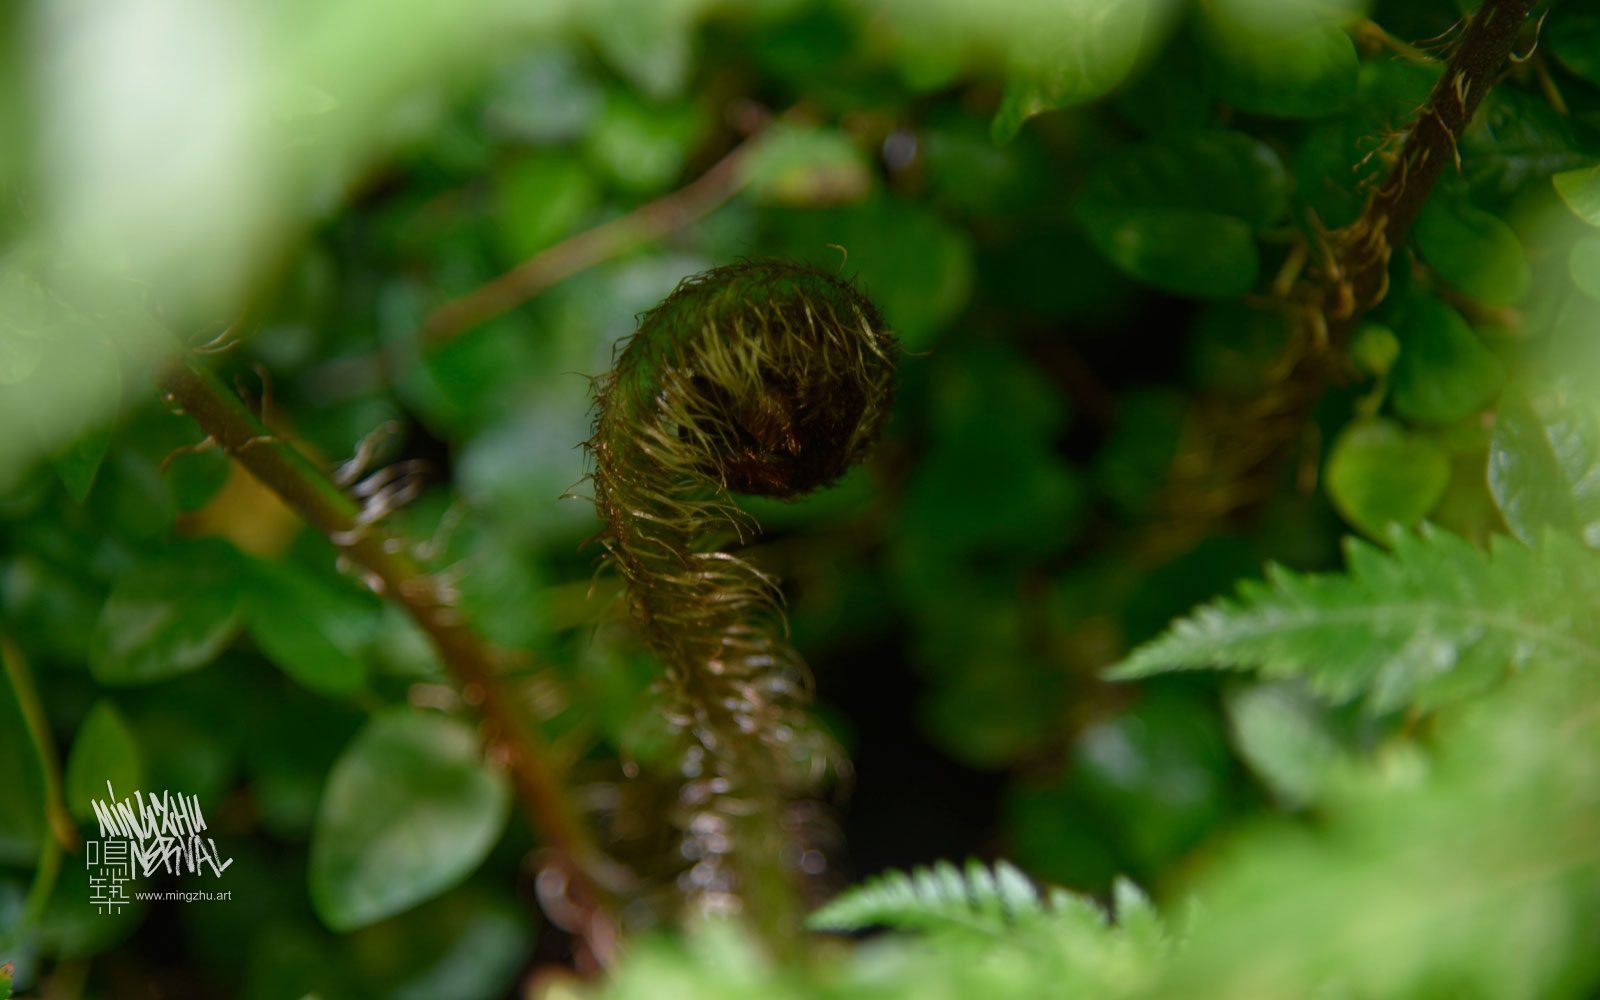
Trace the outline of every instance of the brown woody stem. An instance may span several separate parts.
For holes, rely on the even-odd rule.
[[[1145,538],[1145,557],[1160,560],[1186,549],[1213,527],[1256,509],[1270,492],[1281,463],[1303,437],[1310,412],[1328,385],[1339,377],[1344,348],[1366,314],[1386,297],[1392,249],[1402,246],[1443,169],[1459,165],[1457,141],[1500,72],[1535,0],[1486,0],[1462,33],[1440,79],[1417,114],[1385,181],[1371,193],[1358,220],[1327,235],[1327,260],[1287,295],[1303,328],[1297,349],[1260,397],[1242,406],[1227,402],[1203,421],[1210,429],[1199,446],[1182,448],[1173,468],[1164,504],[1165,519]]]
[[[1341,346],[1366,312],[1382,300],[1390,249],[1402,245],[1441,172],[1449,165],[1459,165],[1457,141],[1499,74],[1535,0],[1486,0],[1466,28],[1445,69],[1422,108],[1385,183],[1371,195],[1361,217],[1348,231],[1368,238],[1351,240],[1339,269],[1354,298],[1355,307],[1343,316],[1336,304],[1340,294],[1335,281],[1324,291],[1331,346]]]

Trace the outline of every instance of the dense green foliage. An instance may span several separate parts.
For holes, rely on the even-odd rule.
[[[1600,8],[1585,0],[1536,2],[1503,60],[1446,70],[1485,15],[1469,0],[638,0],[237,4],[144,0],[105,11],[41,1],[0,10],[0,911],[0,995],[36,996],[493,997],[1588,996],[1600,978],[1600,271]],[[690,274],[769,256],[796,261],[857,317],[878,313],[899,346],[892,406],[871,449],[879,413],[838,381],[807,393],[767,366],[779,403],[739,397],[740,303],[667,297]],[[86,852],[107,787],[196,796],[227,870],[140,878],[138,891],[229,890],[228,900],[150,900],[96,913]],[[700,396],[629,382],[625,415],[597,431],[593,394],[642,315],[668,300],[675,337],[725,350],[712,362],[638,355]],[[690,456],[672,467],[696,484],[693,539],[652,531],[688,509],[631,478],[644,461],[705,437],[784,452],[781,474],[831,483],[800,498],[766,486],[773,467]],[[761,828],[778,876],[716,883],[719,920],[689,906],[733,816]],[[775,602],[780,585],[793,649],[763,637],[757,693],[722,660]],[[851,426],[836,452],[801,460],[797,415]],[[1430,121],[1441,175],[1417,184],[1395,166]],[[1483,102],[1456,137],[1431,94]],[[842,752],[766,765],[801,733]],[[632,456],[592,484],[583,441]],[[1417,209],[1393,247],[1373,204]],[[740,283],[750,314],[800,316]],[[673,686],[703,666],[712,695],[698,702]],[[619,536],[644,555],[595,574]],[[806,936],[773,915],[788,904],[811,911]],[[638,596],[683,586],[695,600],[654,605]],[[742,727],[768,693],[783,711]]]

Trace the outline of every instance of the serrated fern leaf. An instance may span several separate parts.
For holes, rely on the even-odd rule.
[[[1268,676],[1300,676],[1330,698],[1343,700],[1365,694],[1379,710],[1409,705],[1431,707],[1483,689],[1509,670],[1565,664],[1600,666],[1600,639],[1595,626],[1600,600],[1600,561],[1575,543],[1554,537],[1538,552],[1499,537],[1485,551],[1452,534],[1426,527],[1419,533],[1395,532],[1390,552],[1351,538],[1346,544],[1347,570],[1343,573],[1302,574],[1270,566],[1266,581],[1242,584],[1236,598],[1217,601],[1176,622],[1164,635],[1138,649],[1109,673],[1122,680],[1194,668],[1254,669]]]
[[[1118,878],[1112,894],[1115,924],[1094,900],[1056,888],[1042,894],[1026,876],[1004,861],[990,869],[970,860],[963,872],[947,862],[909,872],[891,872],[851,889],[813,915],[808,924],[817,930],[856,930],[878,926],[938,935],[940,948],[922,956],[933,979],[946,985],[945,995],[979,995],[979,990],[1007,995],[1001,978],[1022,989],[1008,995],[1068,995],[1110,997],[1135,995],[1164,969],[1172,949],[1163,921],[1143,893],[1130,882]]]
[[[813,929],[847,931],[879,926],[908,930],[928,930],[951,927],[999,935],[1007,933],[1016,923],[1032,920],[1047,912],[1046,902],[1031,881],[1011,864],[1001,861],[992,870],[973,859],[967,863],[965,874],[950,863],[941,861],[930,868],[888,872],[847,891],[810,916],[808,923]]]
[[[807,925],[816,930],[851,931],[874,927],[913,930],[951,929],[1000,936],[1049,925],[1102,931],[1110,926],[1105,912],[1091,899],[1057,888],[1043,894],[1027,876],[1006,861],[996,862],[992,869],[975,860],[968,860],[964,872],[944,860],[931,867],[885,873],[843,893],[811,916]],[[1139,936],[1161,937],[1160,918],[1137,885],[1119,877],[1114,885],[1113,906],[1121,924],[1136,928]]]

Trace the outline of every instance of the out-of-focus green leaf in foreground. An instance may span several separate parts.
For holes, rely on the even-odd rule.
[[[1510,396],[1500,404],[1491,445],[1488,474],[1490,488],[1510,529],[1528,544],[1536,544],[1547,530],[1581,539],[1591,547],[1600,546],[1600,413],[1582,395],[1551,390]]]
[[[1388,747],[1362,767],[1341,769],[1327,786],[1324,821],[1313,829],[1286,820],[1248,831],[1228,844],[1189,888],[1198,905],[1175,946],[1139,892],[1122,882],[1114,895],[1115,925],[1089,900],[1054,891],[1042,899],[1015,869],[949,866],[882,877],[850,892],[813,918],[823,928],[883,924],[920,931],[868,941],[843,960],[818,965],[810,974],[774,968],[731,928],[712,925],[682,943],[654,942],[632,952],[607,988],[590,995],[626,1000],[679,996],[760,997],[1150,997],[1413,996],[1439,989],[1472,989],[1488,996],[1564,996],[1566,983],[1591,973],[1598,960],[1586,932],[1600,916],[1600,849],[1592,834],[1600,814],[1600,687],[1583,673],[1556,669],[1516,677],[1493,699],[1454,706],[1441,720],[1431,750],[1408,742]]]
[[[1388,997],[1464,991],[1487,997],[1565,996],[1600,963],[1589,932],[1600,915],[1600,845],[1593,833],[1600,818],[1600,692],[1592,671],[1576,671],[1557,663],[1535,663],[1493,698],[1462,704],[1440,722],[1434,755],[1404,744],[1381,753],[1369,771],[1336,791],[1320,830],[1285,825],[1240,837],[1214,861],[1215,874],[1196,887],[1205,913],[1167,974],[1161,996],[1323,996]]]

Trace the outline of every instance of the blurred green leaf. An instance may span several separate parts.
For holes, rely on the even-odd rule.
[[[1528,670],[1500,696],[1461,706],[1440,723],[1434,755],[1409,746],[1395,747],[1361,775],[1340,783],[1327,818],[1313,826],[1278,824],[1247,832],[1216,858],[1195,890],[1205,908],[1185,946],[1166,970],[1158,996],[1303,996],[1424,997],[1439,992],[1528,997],[1566,994],[1595,974],[1595,958],[1581,930],[1596,920],[1600,869],[1588,834],[1597,820],[1600,748],[1592,671]]]
[[[1201,34],[1207,44],[1211,73],[1218,98],[1244,112],[1293,118],[1314,117],[1338,111],[1356,95],[1360,63],[1353,42],[1337,24],[1327,23],[1324,16],[1287,16],[1281,21],[1263,16],[1268,6],[1219,1],[1202,7]],[[1319,13],[1317,3],[1296,0],[1281,5],[1282,9]]]
[[[1600,84],[1600,15],[1584,10],[1581,5],[1567,5],[1552,8],[1550,21],[1543,36],[1558,61],[1569,70],[1592,83]]]
[[[1054,881],[1096,890],[1110,884],[1121,868],[1115,852],[1115,832],[1108,829],[1113,824],[1099,824],[1092,807],[1082,796],[1075,795],[1069,781],[1059,780],[1049,784],[1020,783],[1011,788],[1002,807],[1005,825],[1013,854],[1027,870]]]
[[[1509,393],[1498,408],[1488,464],[1489,487],[1511,531],[1529,545],[1538,545],[1546,529],[1569,534],[1592,546],[1600,546],[1600,414],[1584,400],[1551,389],[1531,394]]]
[[[572,157],[555,153],[537,153],[500,168],[495,177],[495,232],[501,242],[507,259],[513,262],[531,256],[572,232],[594,208],[599,198],[597,185],[584,165]]]
[[[388,1000],[428,1000],[446,996],[456,1000],[496,1000],[513,990],[535,940],[527,910],[510,894],[491,895],[476,886],[469,885],[394,918],[361,929],[344,940],[346,952],[365,983]]]
[[[93,800],[115,801],[145,788],[141,755],[133,735],[113,703],[101,698],[89,711],[75,737],[67,763],[64,791],[67,809],[76,820],[87,823],[94,819]],[[117,795],[111,796],[107,790],[108,782]]]
[[[1199,711],[1194,701],[1180,694],[1159,689],[1148,691],[1133,708],[1088,729],[1078,741],[1073,753],[1073,780],[1091,811],[1105,818],[1114,833],[1115,850],[1134,871],[1156,871],[1196,845],[1228,810],[1230,759],[1223,730],[1213,714]]]
[[[525,55],[506,66],[487,97],[484,116],[491,132],[512,139],[544,144],[557,144],[579,139],[606,103],[603,89],[594,78],[587,63],[573,47],[553,42],[546,45],[533,44]]]
[[[584,148],[590,160],[623,190],[633,194],[653,194],[667,189],[683,172],[691,146],[701,129],[701,118],[692,106],[675,104],[662,106],[648,104],[624,90],[612,90],[605,111],[584,137]]]
[[[1091,239],[1108,259],[1128,273],[1167,292],[1199,298],[1222,299],[1243,295],[1255,286],[1259,272],[1259,258],[1254,234],[1246,224],[1235,218],[1211,212],[1137,208],[1106,211],[1086,207],[1078,213]]]
[[[1003,436],[988,442],[968,438],[931,452],[908,487],[901,513],[901,531],[945,552],[1024,544],[1030,539],[1041,546],[1054,547],[1051,537],[1065,541],[1083,501],[1081,483],[1071,470],[1053,459],[1047,450],[1033,443],[1002,443]]]
[[[1013,68],[991,128],[996,141],[1011,141],[1028,119],[1045,112],[1070,107],[1105,95],[1132,70],[1140,51],[1141,37],[1153,15],[1148,0],[1103,0],[1093,4],[1062,3],[1056,6],[1068,23],[1048,26],[1048,36],[1018,38],[1018,42],[1035,50],[1022,66]]]
[[[915,156],[904,169],[926,169],[929,200],[958,212],[1006,219],[1035,212],[1041,204],[1053,198],[1055,188],[1050,160],[1039,139],[1033,135],[1005,146],[997,146],[976,115],[946,113],[925,123],[919,131],[898,134],[893,141],[914,143],[909,149]],[[1059,277],[1061,269],[1053,258],[1044,262]],[[905,155],[906,146],[900,146],[899,155]]]
[[[303,844],[311,831],[329,772],[340,754],[367,717],[352,705],[289,689],[272,701],[268,725],[251,727],[242,747],[250,775],[251,796],[263,827],[277,837]],[[299,879],[291,890],[297,897],[304,891]],[[298,734],[288,742],[280,737],[285,730]]]
[[[147,904],[136,900],[126,907],[110,908],[103,914],[91,902],[90,869],[79,859],[69,855],[63,864],[39,927],[39,944],[43,952],[61,960],[85,959],[112,949],[133,935],[143,919]]]
[[[788,86],[809,90],[817,88],[840,100],[854,103],[860,99],[856,87],[863,83],[857,74],[862,40],[852,19],[855,12],[836,4],[792,3],[781,1],[773,5],[773,17],[759,19],[751,53],[757,67]]]
[[[1213,130],[1134,144],[1105,160],[1086,181],[1079,200],[1103,209],[1136,208],[1205,211],[1232,217],[1257,230],[1274,225],[1287,213],[1290,179],[1277,153],[1265,143],[1240,131]]]
[[[1211,299],[1234,298],[1254,287],[1260,264],[1253,229],[1272,225],[1287,209],[1287,176],[1279,159],[1266,145],[1240,133],[1218,131],[1183,136],[1138,145],[1109,158],[1087,179],[1074,204],[1077,217],[1092,241],[1107,258],[1135,277],[1173,293]]]
[[[20,261],[0,259],[0,372],[0,385],[19,385],[31,377],[44,362],[50,341],[54,336],[58,310],[47,289],[27,271]]]
[[[162,684],[126,691],[117,696],[121,711],[141,752],[145,780],[150,788],[178,791],[199,797],[203,802],[219,802],[226,797],[238,774],[240,743],[251,728],[252,716],[269,711],[272,701],[254,681],[270,674],[264,667],[259,675],[252,668],[262,666],[248,658],[228,658],[223,669],[201,671],[173,678]]]
[[[1396,410],[1405,417],[1424,423],[1451,423],[1470,416],[1489,404],[1499,389],[1504,373],[1500,361],[1485,348],[1457,310],[1430,296],[1419,296],[1407,303],[1397,325],[1402,351],[1392,373],[1393,399]]]
[[[45,354],[44,346],[34,337],[12,330],[0,331],[0,384],[13,385],[23,382],[33,374],[42,362]]]
[[[1593,162],[1580,149],[1569,119],[1556,112],[1543,97],[1515,87],[1495,87],[1484,96],[1481,106],[1459,137],[1458,144],[1465,175],[1475,200],[1489,204],[1513,196],[1531,184],[1544,182],[1549,176]]]
[[[1573,244],[1568,254],[1568,273],[1576,289],[1592,300],[1600,301],[1600,236],[1580,239]]]
[[[71,496],[80,503],[86,499],[112,439],[113,421],[98,411],[85,413],[76,434],[72,434],[64,446],[53,450],[52,465]],[[90,387],[85,390],[100,398],[104,412],[114,412],[119,404],[121,393],[121,374],[114,348],[109,344],[96,344],[99,349],[87,351],[77,359],[80,379]]]
[[[1511,228],[1495,216],[1467,204],[1435,196],[1425,203],[1415,226],[1415,239],[1423,257],[1441,277],[1470,297],[1489,305],[1514,306],[1527,295],[1532,282],[1532,275],[1521,243]]]
[[[1239,754],[1282,802],[1291,806],[1304,806],[1319,799],[1336,766],[1344,761],[1343,751],[1328,725],[1325,710],[1297,683],[1256,684],[1232,693],[1226,701],[1232,741]]]
[[[946,619],[958,617],[957,606],[965,609],[967,628],[926,626],[925,644],[943,643],[944,648],[936,652],[925,649],[919,659],[944,673],[919,707],[918,715],[933,741],[954,757],[976,768],[995,769],[1014,764],[1050,741],[1059,729],[1064,698],[1062,673],[1022,646],[1021,619],[992,608],[975,609],[972,601],[951,601],[941,609]]]
[[[686,84],[691,66],[693,22],[711,3],[707,0],[662,0],[650,3],[639,3],[634,0],[593,0],[577,7],[598,47],[615,70],[630,80],[641,92],[654,99],[663,100],[678,96]]]
[[[208,666],[233,639],[243,622],[243,600],[238,553],[230,545],[213,539],[187,542],[137,560],[120,573],[101,612],[92,637],[89,666],[96,679],[107,685],[149,684]]]
[[[1551,180],[1555,190],[1574,215],[1593,226],[1600,226],[1600,167],[1584,167],[1553,174]]]
[[[660,665],[654,658],[632,649],[618,648],[616,643],[596,642],[585,645],[577,682],[601,732],[622,758],[647,767],[657,764],[671,766],[670,754],[679,740],[665,717],[660,692],[653,688],[660,679]]]
[[[1050,384],[1016,350],[994,345],[948,354],[936,372],[935,440],[907,485],[896,531],[908,546],[932,553],[947,554],[1014,549],[1035,553],[1053,548],[1067,540],[1083,500],[1080,478],[1051,451],[1055,437],[1065,427],[1066,413]]]
[[[968,236],[922,206],[900,198],[883,196],[850,208],[790,214],[784,217],[783,243],[792,254],[829,270],[855,276],[907,351],[926,350],[966,305],[973,286],[972,247]]]
[[[252,561],[248,567],[249,588],[245,596],[245,615],[251,637],[268,658],[298,682],[315,691],[332,696],[349,695],[363,686],[367,669],[357,654],[365,634],[373,630],[375,616],[367,604],[351,594],[324,582],[287,563]]]
[[[343,753],[331,773],[312,836],[309,875],[311,899],[319,917],[333,930],[349,931],[400,912],[459,883],[481,863],[506,824],[510,793],[506,776],[485,766],[476,734],[462,722],[399,707],[376,716]]]
[[[1443,496],[1450,479],[1450,466],[1447,454],[1427,438],[1411,434],[1395,422],[1381,418],[1354,421],[1343,429],[1334,443],[1327,463],[1326,478],[1329,497],[1344,519],[1369,536],[1382,539],[1392,525],[1411,527],[1428,514]]]
[[[1351,340],[1350,353],[1353,361],[1368,374],[1380,377],[1387,375],[1400,355],[1400,342],[1394,331],[1385,325],[1371,322],[1363,322]]]
[[[1157,136],[1205,129],[1211,120],[1215,97],[1195,40],[1189,32],[1181,32],[1158,57],[1150,60],[1135,77],[1117,91],[1116,98],[1120,111],[1147,133]]]

